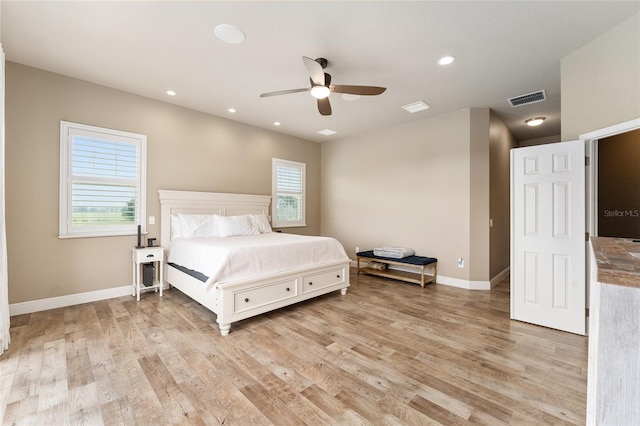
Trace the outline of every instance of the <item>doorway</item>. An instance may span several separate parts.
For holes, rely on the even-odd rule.
[[[640,129],[597,140],[595,144],[597,175],[597,209],[596,225],[598,236],[611,237],[640,238]]]
[[[528,176],[544,178],[539,165],[543,164],[541,156],[546,154],[545,147],[538,152],[531,147],[512,151],[511,171],[512,189],[512,227],[511,286],[512,318],[582,334],[588,315],[584,308],[590,306],[590,285],[586,271],[590,271],[589,236],[598,236],[599,200],[599,172],[609,171],[612,167],[619,168],[615,161],[621,162],[619,153],[611,166],[605,163],[598,170],[598,141],[602,148],[608,142],[613,143],[608,138],[640,130],[640,118],[581,135],[579,141],[554,144],[559,151],[550,153],[554,158],[549,164],[564,171],[581,168],[584,172],[583,176],[573,182],[573,191],[570,183],[552,182],[555,192],[545,189],[546,180],[528,182]],[[561,224],[569,222],[555,219],[570,218],[579,219],[581,231],[565,233],[582,237],[581,244],[570,257],[577,260],[582,258],[582,266],[574,265],[568,261],[568,255],[561,253],[554,256],[552,252],[558,247],[556,243],[538,247],[536,238],[531,247],[527,246],[526,237],[540,235],[538,227],[544,225],[555,232],[556,227],[539,221],[543,189],[551,195],[544,211],[554,213],[550,217]],[[582,306],[580,310],[576,309],[576,317],[570,316],[571,324],[580,324],[579,328],[551,324],[540,319],[548,317],[550,310],[538,309],[530,315],[526,309],[516,312],[515,308],[518,302],[527,307],[556,308],[557,300],[564,301],[569,300],[574,304]],[[585,199],[568,203],[567,198],[559,195],[575,192],[584,189]],[[566,144],[576,144],[576,151],[565,155],[561,152]],[[623,215],[630,211],[629,216],[635,216],[635,207],[621,210]],[[522,225],[519,232],[514,232],[516,218]],[[570,295],[565,291],[556,292],[556,287],[561,290],[570,288],[575,291]],[[585,152],[589,161],[585,168],[583,158]],[[583,237],[585,226],[588,232],[586,242]],[[579,162],[570,162],[563,159],[576,158]],[[516,244],[515,234],[520,236],[520,244]],[[514,159],[515,151],[523,158]],[[555,286],[555,282],[572,284]],[[618,215],[613,209],[609,216]],[[514,211],[521,212],[520,216],[514,215]],[[517,298],[516,287],[521,290]],[[572,268],[563,268],[570,263]],[[631,198],[638,199],[637,193]],[[566,229],[559,225],[558,230]],[[578,190],[576,184],[583,188]]]
[[[590,161],[587,171],[587,232],[591,236],[640,237],[640,217],[635,217],[635,210],[640,210],[640,192],[630,193],[632,186],[639,188],[633,191],[640,191],[640,142],[640,118],[632,120],[582,135],[580,139],[585,141],[587,153]],[[619,151],[631,148],[635,149],[636,153],[629,153],[628,158],[636,158],[637,163],[627,162],[623,165],[620,161],[621,155]],[[619,193],[618,197],[612,197],[608,194],[600,194],[610,190],[607,186],[612,184],[618,187],[611,190]],[[600,188],[600,173],[604,173],[605,186]],[[600,166],[600,150],[607,157]],[[601,233],[599,228],[600,222],[605,226]],[[611,169],[618,169],[618,172],[610,173]],[[618,145],[608,147],[607,143]],[[631,179],[625,182],[625,176]],[[637,187],[634,182],[639,182]]]

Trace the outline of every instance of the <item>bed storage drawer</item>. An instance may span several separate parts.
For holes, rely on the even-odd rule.
[[[302,293],[309,293],[324,288],[343,283],[345,282],[345,267],[339,267],[334,269],[327,271],[309,275],[303,277],[303,282]]]
[[[279,282],[267,284],[247,289],[234,291],[234,300],[233,313],[236,314],[250,310],[259,308],[267,305],[296,297],[298,293],[297,288],[298,279],[292,279]]]

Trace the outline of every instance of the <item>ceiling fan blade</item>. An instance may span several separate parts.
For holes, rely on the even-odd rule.
[[[313,59],[303,56],[303,61],[306,68],[314,84],[319,85],[325,85],[324,71],[321,64],[317,62]]]
[[[383,87],[371,86],[345,85],[334,85],[330,87],[332,92],[348,94],[363,95],[378,95],[383,93],[387,89]]]
[[[331,104],[330,106],[329,98],[325,98],[321,99],[317,99],[317,101],[318,109],[321,115],[327,116],[332,114]]]
[[[293,89],[277,91],[265,93],[261,94],[260,97],[268,97],[282,95],[296,93],[310,91],[310,88],[301,88],[299,89]]]

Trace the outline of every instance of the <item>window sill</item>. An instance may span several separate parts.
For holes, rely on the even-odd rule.
[[[296,224],[294,225],[272,225],[272,227],[275,231],[275,229],[290,228],[303,228],[309,226],[305,224]]]
[[[63,235],[58,235],[58,239],[64,240],[67,239],[91,238],[115,237],[128,236],[132,236],[137,237],[137,232],[123,232],[121,233],[111,233],[107,234],[103,233],[91,234],[85,234]],[[146,232],[141,232],[141,235],[147,235],[150,233]]]

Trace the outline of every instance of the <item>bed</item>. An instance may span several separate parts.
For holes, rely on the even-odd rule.
[[[179,290],[216,314],[220,331],[223,336],[228,335],[232,323],[338,290],[345,296],[349,283],[349,272],[350,260],[341,245],[334,238],[297,236],[290,234],[270,232],[224,238],[181,238],[180,226],[187,219],[217,215],[215,223],[219,225],[248,217],[269,218],[271,196],[164,190],[158,190],[161,207],[161,229],[160,242],[167,254],[164,277],[167,284]],[[246,249],[254,261],[248,262],[246,257],[222,261],[217,250],[226,250],[229,254],[240,256]],[[289,264],[278,262],[284,258],[291,259]],[[269,254],[269,246],[274,246],[274,255]],[[290,250],[288,255],[279,251],[278,244],[282,250]],[[212,259],[212,265],[204,264],[205,259]],[[309,248],[306,243],[321,245]],[[271,263],[269,255],[277,258]],[[256,269],[254,263],[263,266]]]

